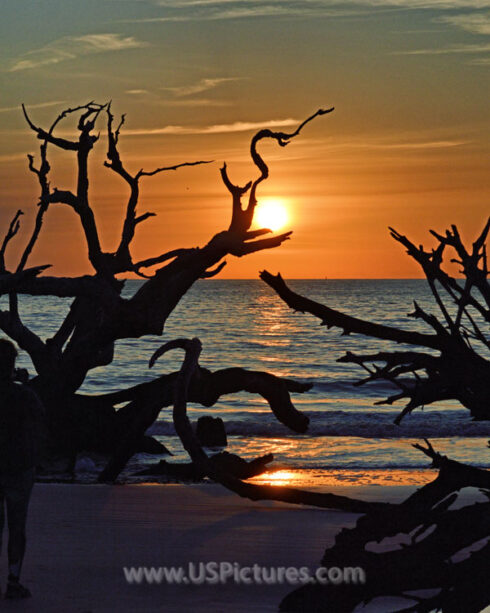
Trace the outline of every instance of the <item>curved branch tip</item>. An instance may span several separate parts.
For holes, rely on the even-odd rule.
[[[194,349],[200,352],[202,347],[201,341],[196,337],[191,339],[181,338],[172,340],[167,342],[154,352],[149,361],[149,368],[152,368],[156,362],[161,356],[170,351],[176,349],[182,349],[187,352]]]

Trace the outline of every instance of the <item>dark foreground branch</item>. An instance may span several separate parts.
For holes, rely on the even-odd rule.
[[[285,378],[280,378],[264,371],[251,371],[237,367],[218,370],[214,372],[199,366],[194,373],[189,386],[189,401],[200,404],[206,407],[211,407],[224,395],[237,393],[243,391],[261,395],[269,404],[276,418],[288,428],[299,433],[304,433],[308,425],[308,418],[295,408],[291,400],[289,392],[304,393],[311,389],[312,385]],[[96,397],[101,401],[115,405],[137,400],[147,402],[158,396],[160,408],[167,407],[173,405],[174,391],[178,374],[174,372],[160,377],[152,381],[140,384],[128,389],[101,395]]]
[[[288,379],[282,379],[268,373],[237,368],[224,369],[213,372],[199,366],[194,371],[188,388],[189,400],[207,407],[213,406],[222,395],[231,394],[244,391],[261,395],[269,404],[276,418],[287,427],[297,432],[305,432],[309,419],[295,408],[290,397],[290,392],[304,393],[310,389],[312,385]],[[161,409],[173,405],[179,373],[175,372],[149,382],[141,384],[125,390],[96,397],[96,401],[106,406],[112,406],[123,403],[129,403],[118,411],[112,428],[121,433],[120,441],[109,462],[99,478],[103,482],[114,481],[132,456],[138,450],[142,437],[157,418]],[[80,401],[89,404],[94,401],[93,397],[76,396]],[[160,355],[157,351],[150,362],[151,367]]]
[[[351,612],[361,604],[365,605],[377,597],[388,596],[407,599],[407,606],[399,605],[397,610],[418,613],[463,611],[470,613],[480,613],[490,602],[490,587],[488,583],[488,557],[490,553],[490,501],[458,507],[453,506],[460,490],[466,487],[480,487],[490,497],[490,472],[455,462],[436,453],[428,441],[427,448],[415,445],[431,458],[440,471],[438,477],[400,504],[359,517],[355,528],[342,530],[336,537],[334,545],[326,550],[321,563],[325,568],[339,567],[361,570],[364,581],[325,585],[305,585],[289,594],[281,603],[280,610],[292,613],[337,611],[341,613]],[[397,537],[398,543],[388,542],[392,537]],[[431,594],[425,594],[423,590],[430,590]]]
[[[336,508],[361,513],[371,510],[385,508],[389,506],[382,503],[371,503],[337,495],[303,491],[287,487],[279,487],[247,483],[233,476],[211,462],[197,439],[187,415],[187,401],[190,383],[198,366],[198,360],[201,350],[201,344],[199,339],[195,338],[191,340],[179,339],[169,342],[154,354],[152,362],[172,349],[179,348],[185,351],[184,361],[176,382],[173,413],[173,418],[176,431],[192,461],[203,473],[230,490],[243,497],[253,500],[273,500],[297,504],[310,505],[325,508]]]
[[[23,215],[23,211],[19,209],[14,216],[10,223],[1,245],[0,248],[0,273],[6,272],[5,261],[5,255],[7,247],[10,241],[15,237],[18,232],[20,228],[20,216]]]
[[[237,455],[224,451],[209,457],[209,461],[239,479],[248,479],[264,473],[267,469],[267,465],[273,461],[273,455],[269,454],[247,461]],[[206,475],[202,474],[199,467],[192,462],[188,463],[170,463],[162,459],[158,464],[154,465],[135,474],[139,476],[152,476],[159,475],[183,481],[201,481]]]
[[[269,129],[263,129],[257,132],[252,139],[250,147],[250,153],[253,161],[260,172],[259,177],[243,186],[234,185],[229,178],[226,163],[221,167],[221,175],[224,184],[232,196],[232,219],[230,224],[229,231],[241,234],[248,231],[252,223],[257,202],[256,192],[259,184],[268,178],[269,174],[269,168],[257,149],[258,143],[265,139],[270,139],[274,140],[282,147],[288,145],[292,139],[298,135],[306,124],[318,117],[332,112],[335,108],[320,109],[301,123],[293,133],[275,132]],[[241,198],[250,190],[247,207],[242,208]]]
[[[275,291],[278,295],[290,308],[300,312],[308,312],[321,320],[322,325],[329,327],[337,327],[343,330],[344,334],[356,333],[380,339],[438,349],[442,346],[441,339],[436,335],[403,330],[371,322],[347,315],[341,312],[323,305],[300,295],[289,289],[280,274],[274,275],[265,270],[260,273],[260,278]]]
[[[0,295],[8,293],[14,290],[20,293],[19,288],[28,286],[30,281],[46,269],[50,267],[50,265],[43,265],[39,266],[33,267],[14,273],[0,273]]]
[[[439,350],[439,355],[418,351],[383,351],[376,354],[360,355],[349,352],[338,361],[358,364],[368,372],[368,376],[357,383],[362,384],[378,380],[386,380],[400,390],[377,404],[390,404],[408,398],[408,402],[395,421],[397,425],[408,414],[416,408],[443,400],[456,399],[471,412],[472,417],[478,420],[490,420],[490,361],[475,351],[472,345],[448,315],[450,325],[444,326],[433,316],[426,313],[416,304],[414,316],[422,319],[435,330],[436,334],[423,334],[374,323],[350,316],[297,294],[290,289],[279,274],[275,276],[264,270],[259,276],[272,288],[289,307],[298,311],[310,313],[322,320],[323,325],[342,328],[345,334],[358,333],[374,338]]]

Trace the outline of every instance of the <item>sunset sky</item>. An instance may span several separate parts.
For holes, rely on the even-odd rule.
[[[139,210],[158,213],[139,227],[133,251],[138,260],[178,247],[200,246],[229,224],[231,202],[218,173],[224,160],[235,183],[244,183],[258,174],[247,153],[251,136],[261,127],[279,127],[288,131],[319,108],[335,106],[335,113],[315,119],[286,149],[265,142],[260,149],[270,168],[270,179],[259,189],[259,198],[279,201],[288,211],[292,240],[277,249],[238,259],[230,257],[221,278],[255,278],[263,267],[291,278],[399,278],[420,276],[420,272],[388,234],[388,225],[430,246],[429,228],[440,230],[455,222],[471,240],[489,215],[490,141],[490,0],[343,0],[266,0],[2,0],[0,7],[0,217],[2,234],[16,209],[24,209],[23,229],[14,246],[22,246],[33,223],[38,192],[34,176],[27,171],[26,153],[37,153],[38,143],[25,124],[19,106],[24,101],[36,123],[46,126],[63,108],[94,100],[101,103],[112,99],[114,112],[128,114],[120,148],[128,168],[135,171],[192,160],[216,160],[211,164],[144,179]],[[53,263],[52,274],[65,275],[91,273],[75,213],[60,205],[53,205],[30,264]],[[120,233],[127,187],[102,166],[106,145],[102,137],[92,159],[92,201],[106,250],[113,249]],[[52,186],[67,188],[73,184],[74,157],[52,152]]]

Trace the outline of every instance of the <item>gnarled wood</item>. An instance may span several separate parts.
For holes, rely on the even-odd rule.
[[[238,211],[236,198],[232,203],[232,216],[240,216],[241,222],[215,235],[202,248],[160,249],[160,254],[138,261],[133,260],[131,245],[139,224],[154,216],[153,212],[138,212],[141,179],[186,167],[209,163],[209,161],[186,161],[176,164],[164,164],[153,170],[128,170],[120,154],[119,144],[124,124],[124,115],[116,126],[110,104],[100,104],[93,101],[60,112],[48,129],[38,126],[23,107],[25,120],[40,142],[39,156],[28,155],[28,167],[39,183],[40,193],[34,225],[14,273],[5,269],[5,253],[7,246],[19,230],[20,211],[12,220],[0,250],[0,293],[9,293],[10,309],[0,313],[0,329],[28,352],[38,374],[31,382],[46,404],[55,440],[54,445],[75,450],[81,439],[77,434],[77,420],[83,420],[83,407],[91,405],[75,395],[90,369],[112,362],[115,341],[152,334],[161,334],[167,319],[183,296],[196,280],[217,275],[225,265],[227,255],[241,257],[260,250],[278,247],[290,237],[290,232],[265,238],[266,229],[250,230],[257,187],[268,175],[267,165],[257,151],[257,144],[264,138],[273,138],[281,146],[297,135],[310,120],[329,111],[320,111],[301,124],[293,134],[260,131],[252,140],[250,157],[261,173],[259,178],[249,182],[246,192],[253,185],[253,196],[245,210]],[[93,275],[76,278],[38,276],[42,267],[25,268],[42,231],[45,216],[54,205],[69,206],[77,215],[84,235],[88,258],[94,269]],[[103,252],[95,218],[89,186],[89,156],[99,140],[98,123],[105,121],[107,140],[107,168],[121,177],[129,189],[120,241],[113,251]],[[157,416],[162,398],[152,401],[150,390],[161,389],[157,385],[146,389],[144,399],[135,397],[124,411],[115,412],[113,406],[102,400],[108,419],[97,420],[87,407],[94,433],[93,441],[100,443],[104,438],[114,466],[106,472],[117,474],[146,428]],[[228,389],[243,389],[264,395],[279,418],[295,431],[303,432],[308,422],[290,403],[287,384],[264,373],[242,373],[241,369],[231,369],[226,373],[202,377],[202,394],[211,405]],[[19,295],[74,297],[68,314],[53,337],[44,341],[23,324],[17,307]],[[77,171],[74,184],[60,189],[51,183],[49,155],[53,147],[76,156]],[[116,279],[116,274],[132,271],[147,280],[129,300],[121,296],[124,283]],[[68,138],[58,132],[67,117],[78,117],[76,137]],[[119,431],[120,439],[115,454],[113,437],[103,429],[114,420],[125,426]],[[227,177],[225,164],[221,174],[227,189],[235,189]],[[91,436],[85,431],[84,443],[90,444]],[[212,377],[214,384],[203,387]],[[125,423],[124,415],[132,415]]]
[[[344,334],[357,333],[371,337],[438,351],[438,354],[418,350],[398,351],[382,351],[375,354],[357,354],[349,352],[338,361],[359,364],[369,375],[357,383],[360,385],[381,379],[393,383],[400,391],[376,404],[390,404],[406,398],[408,402],[394,422],[398,423],[415,408],[443,400],[456,399],[470,411],[471,416],[477,420],[490,420],[490,362],[488,358],[490,343],[485,324],[490,321],[488,272],[486,244],[490,228],[488,221],[482,232],[474,242],[471,251],[465,247],[455,226],[443,236],[433,232],[440,245],[431,251],[416,246],[404,236],[391,229],[391,234],[421,266],[426,276],[442,319],[426,312],[415,302],[415,310],[409,316],[419,319],[432,328],[435,333],[427,334],[378,324],[353,317],[295,293],[287,286],[280,274],[275,276],[264,270],[260,278],[269,285],[289,307],[302,312],[308,312],[319,318],[324,326],[341,328]],[[465,276],[464,284],[443,270],[443,254],[448,247],[456,251]]]
[[[222,467],[211,462],[195,434],[187,415],[187,400],[189,396],[190,384],[198,365],[198,361],[201,350],[201,344],[198,338],[192,339],[176,339],[165,344],[153,355],[150,363],[154,364],[157,359],[169,351],[176,349],[183,349],[185,353],[183,364],[177,376],[174,393],[173,420],[176,431],[185,449],[188,453],[193,463],[202,474],[209,477],[240,496],[254,500],[274,500],[296,504],[309,505],[324,508],[336,508],[361,513],[376,509],[386,509],[391,506],[384,503],[372,503],[327,493],[321,493],[298,490],[294,488],[251,484],[239,479]]]
[[[107,466],[100,476],[100,480],[106,482],[114,481],[139,446],[141,438],[156,419],[161,409],[173,405],[176,391],[179,381],[179,373],[175,372],[119,392],[91,397],[77,395],[78,402],[86,403],[87,411],[93,405],[97,408],[98,404],[109,407],[125,402],[130,402],[114,414],[114,422],[111,429],[115,432],[126,433],[120,445],[115,449]],[[237,368],[224,369],[213,372],[199,366],[193,370],[187,389],[189,400],[207,407],[214,406],[221,396],[244,391],[261,395],[269,404],[276,418],[293,431],[304,432],[308,424],[308,418],[298,411],[292,403],[289,392],[304,393],[310,389],[311,385],[277,377],[268,373]],[[149,363],[151,368],[160,355],[156,352]]]
[[[433,465],[440,470],[438,477],[398,505],[368,513],[360,518],[354,528],[344,529],[337,535],[334,545],[326,550],[320,565],[327,567],[363,568],[366,579],[365,583],[334,585],[305,585],[285,596],[279,610],[290,613],[301,613],[308,611],[319,613],[335,612],[350,613],[359,605],[380,596],[396,596],[408,599],[407,607],[399,610],[421,613],[438,610],[448,613],[455,611],[479,613],[490,603],[490,590],[486,576],[490,551],[490,502],[476,503],[457,509],[451,508],[459,491],[466,487],[482,487],[490,498],[490,472],[461,464],[437,454],[427,440],[428,447],[415,446],[433,459]],[[379,548],[372,547],[386,538],[404,535],[404,546]],[[440,590],[436,596],[413,596],[409,593],[421,590]],[[457,554],[474,545],[475,551],[466,559],[460,560]],[[409,600],[418,600],[415,606],[409,604]]]

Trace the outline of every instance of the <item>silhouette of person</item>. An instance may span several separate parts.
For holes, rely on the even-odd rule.
[[[36,463],[38,463],[42,438],[44,410],[38,397],[28,386],[15,382],[15,363],[17,352],[15,345],[7,339],[0,339],[0,548],[4,524],[6,506],[9,538],[8,543],[8,560],[9,572],[5,598],[25,598],[31,596],[30,590],[20,584],[20,574],[26,546],[25,528],[29,501],[34,481]]]

